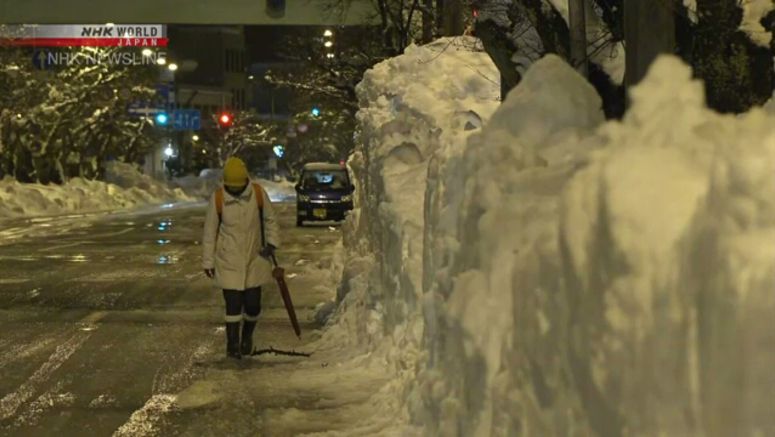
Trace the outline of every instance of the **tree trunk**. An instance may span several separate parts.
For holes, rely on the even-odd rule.
[[[570,52],[570,59],[571,63],[579,72],[584,77],[588,77],[587,54],[586,19],[586,4],[585,0],[568,0],[569,12]]]
[[[422,0],[423,4],[422,21],[422,43],[426,44],[432,41],[434,36],[434,30],[435,18],[433,12],[433,0]]]
[[[624,32],[626,43],[626,62],[625,83],[627,88],[637,84],[646,74],[651,64],[660,53],[675,53],[675,30],[674,11],[670,2],[665,0],[624,0]]]
[[[445,0],[444,4],[443,25],[443,36],[458,36],[463,34],[465,30],[463,8],[462,0]]]
[[[443,35],[443,25],[444,23],[443,18],[445,14],[445,0],[435,0],[436,7],[435,8],[435,36]]]
[[[492,20],[478,21],[475,28],[475,36],[481,40],[485,50],[490,57],[500,73],[501,79],[501,100],[505,100],[508,93],[511,89],[517,86],[521,79],[521,76],[512,60],[513,54],[517,52],[518,48],[510,37],[508,30],[500,27]]]

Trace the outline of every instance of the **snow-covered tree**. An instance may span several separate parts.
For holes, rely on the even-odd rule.
[[[255,111],[248,111],[238,111],[233,114],[233,121],[231,126],[220,131],[221,138],[213,143],[218,148],[215,152],[219,159],[218,166],[222,165],[229,156],[238,156],[253,165],[259,165],[266,162],[272,154],[272,147],[281,142],[284,133],[283,126],[280,122],[263,121]]]
[[[773,53],[772,30],[775,19],[772,0],[665,0],[648,2],[646,8],[669,8],[675,16],[676,52],[694,67],[695,74],[705,82],[709,106],[723,112],[739,112],[764,102],[773,94]],[[477,12],[476,33],[502,74],[504,93],[518,84],[522,73],[532,62],[547,53],[553,53],[569,60],[568,0],[473,0],[472,5]],[[602,96],[607,116],[620,116],[624,109],[624,92],[622,85],[625,61],[625,24],[623,12],[627,2],[623,0],[587,0],[587,23],[589,74],[588,78]]]
[[[570,34],[568,26],[568,0],[473,0],[472,6],[476,12],[475,35],[482,39],[485,49],[491,57],[501,73],[503,95],[518,84],[524,71],[536,60],[550,52],[570,61]],[[586,18],[587,23],[589,79],[601,95],[606,113],[613,118],[624,111],[624,94],[622,85],[625,59],[621,21],[621,0],[588,0]]]
[[[151,86],[155,81],[156,67],[89,62],[97,57],[119,52],[120,48],[91,48],[61,49],[76,61],[70,65],[54,66],[46,70],[37,69],[33,64],[33,54],[30,50],[6,48],[0,51],[0,163],[0,172],[26,182],[62,182],[73,175],[92,178],[102,176],[102,163],[109,159],[133,162],[140,160],[155,142],[155,134],[150,121],[130,116],[126,110],[131,101],[151,99],[155,92]]]

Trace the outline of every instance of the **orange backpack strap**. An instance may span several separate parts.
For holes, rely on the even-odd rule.
[[[254,183],[252,184],[258,206],[260,210],[264,208],[264,203],[263,188],[259,185],[260,184]]]
[[[224,201],[224,189],[225,188],[221,187],[215,191],[215,205],[218,216],[220,221],[222,218],[223,207]]]

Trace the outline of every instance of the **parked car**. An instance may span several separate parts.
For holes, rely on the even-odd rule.
[[[340,221],[344,219],[348,211],[353,210],[353,198],[354,188],[345,165],[326,163],[310,163],[305,165],[301,173],[299,182],[296,186],[297,198],[297,226],[303,226],[305,221]]]

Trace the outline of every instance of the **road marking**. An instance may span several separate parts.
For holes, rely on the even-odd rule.
[[[153,436],[158,434],[160,425],[164,416],[176,408],[177,395],[168,393],[176,388],[185,386],[184,382],[192,376],[190,370],[196,362],[208,355],[212,340],[198,346],[183,364],[177,370],[164,375],[164,366],[158,370],[153,383],[153,391],[163,392],[152,395],[140,409],[135,411],[125,423],[114,432],[113,437],[124,437]]]
[[[0,285],[5,285],[20,284],[28,282],[32,281],[30,280],[32,279],[18,278],[4,278],[0,279]]]
[[[56,370],[70,358],[92,335],[92,331],[81,331],[77,332],[63,343],[59,345],[45,363],[33,373],[31,377],[13,392],[6,395],[0,401],[0,420],[4,420],[14,415],[22,404],[23,404],[33,397],[36,392],[38,392],[42,385],[48,381]],[[95,312],[82,319],[80,323],[92,324],[97,322],[107,314],[104,312]]]
[[[133,436],[131,437],[155,435],[156,429],[163,415],[169,412],[173,409],[176,399],[176,395],[166,394],[158,394],[152,396],[144,405],[141,409],[137,410],[132,414],[127,422],[114,432],[113,437]]]
[[[79,242],[70,243],[61,245],[47,247],[45,248],[39,249],[39,252],[49,252],[53,251],[77,246],[82,244],[84,243],[79,241]]]
[[[36,338],[33,342],[16,345],[7,348],[3,347],[3,351],[0,355],[0,369],[18,361],[27,359],[48,346],[56,340],[50,337],[43,339]]]

